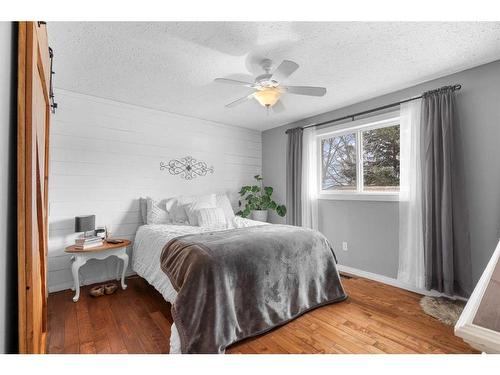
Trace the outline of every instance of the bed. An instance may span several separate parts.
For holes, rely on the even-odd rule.
[[[154,287],[157,291],[161,293],[165,300],[171,304],[174,303],[177,294],[166,274],[161,269],[159,260],[163,249],[166,243],[172,239],[183,235],[204,232],[210,232],[212,229],[196,226],[172,224],[159,224],[157,225],[143,225],[138,228],[134,243],[132,261],[132,269]],[[174,323],[171,328],[170,347],[170,354],[180,354],[181,352],[179,335]],[[234,217],[234,227],[246,227],[267,224],[252,220],[239,217]]]
[[[231,229],[216,230],[198,226],[173,224],[147,225],[140,226],[135,237],[132,261],[132,269],[159,291],[167,302],[171,303],[174,322],[171,329],[170,353],[224,353],[227,346],[243,339],[261,334],[287,322],[314,308],[346,299],[336,267],[335,256],[327,240],[319,232],[297,227],[269,224],[235,217]],[[320,248],[320,251],[302,251],[310,248]],[[294,253],[292,257],[287,257],[289,253]]]

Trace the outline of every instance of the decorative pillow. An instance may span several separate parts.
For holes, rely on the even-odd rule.
[[[177,197],[173,197],[162,200],[160,203],[163,204],[164,202],[166,210],[170,213],[172,210],[175,204],[177,203],[178,199]]]
[[[160,204],[151,198],[146,198],[147,204],[147,221],[146,219],[147,224],[166,224],[170,223],[169,213],[159,205]]]
[[[216,206],[217,208],[221,208],[224,212],[226,220],[227,223],[231,223],[233,220],[235,216],[234,212],[229,199],[226,194],[222,193],[223,194],[217,194],[216,197]]]
[[[165,204],[166,211],[169,213],[169,216],[172,223],[183,223],[187,222],[187,218],[184,211],[183,207],[180,206],[178,202],[178,197],[173,197],[162,200],[160,203],[161,205]]]
[[[214,229],[227,229],[227,223],[224,210],[221,208],[215,207],[217,208],[202,208],[195,211],[196,218],[199,226],[202,227]]]
[[[179,197],[179,203],[183,206],[190,225],[196,226],[198,223],[197,217],[195,211],[200,209],[207,208],[216,208],[216,198],[215,194],[211,194],[207,195],[191,197]]]

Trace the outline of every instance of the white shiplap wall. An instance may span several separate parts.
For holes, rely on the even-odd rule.
[[[64,248],[74,242],[74,216],[96,213],[96,225],[107,225],[115,236],[133,240],[137,228],[141,223],[138,201],[139,197],[148,195],[160,199],[183,194],[197,194],[226,191],[236,204],[236,193],[242,185],[251,183],[254,175],[261,173],[261,132],[154,110],[57,89],[56,96],[59,107],[52,119],[50,145],[48,281],[50,292],[72,287],[69,255],[64,253]],[[187,181],[159,169],[160,162],[183,157],[188,155],[205,162],[216,170],[213,174]],[[116,275],[118,265],[115,258],[109,258],[104,262],[91,261],[81,269],[81,281],[85,284],[107,280]]]

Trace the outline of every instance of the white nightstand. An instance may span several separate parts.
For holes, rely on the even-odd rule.
[[[124,291],[127,287],[124,281],[126,270],[128,266],[129,258],[126,252],[126,248],[132,243],[128,240],[122,240],[122,243],[114,244],[106,242],[101,246],[85,250],[78,249],[73,245],[66,248],[65,252],[73,255],[72,260],[72,272],[74,283],[75,296],[73,298],[74,303],[78,301],[80,294],[79,270],[88,260],[93,259],[102,260],[111,256],[115,256],[123,261],[123,269],[121,275],[121,286]],[[117,281],[119,278],[117,274]]]

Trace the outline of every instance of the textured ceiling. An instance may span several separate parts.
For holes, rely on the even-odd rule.
[[[50,43],[55,52],[55,87],[147,107],[238,126],[264,130],[400,89],[474,66],[500,59],[500,23],[445,23],[297,22],[262,23],[258,22],[175,22],[153,23],[103,22],[50,22],[48,28]],[[282,100],[287,109],[280,114],[268,113],[253,100],[234,108],[225,108],[225,104],[250,93],[248,88],[213,83],[213,78],[220,77],[247,80],[262,72],[257,63],[264,58],[269,58],[278,63],[285,59],[296,61],[301,67],[287,80],[288,84],[322,86],[328,89],[325,97],[312,97],[285,95]]]

